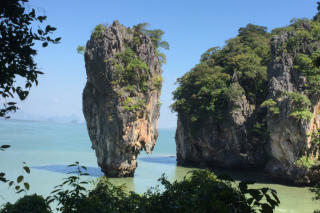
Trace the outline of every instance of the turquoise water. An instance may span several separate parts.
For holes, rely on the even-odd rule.
[[[60,184],[62,179],[68,176],[67,172],[70,170],[65,166],[78,160],[83,165],[87,166],[91,175],[92,180],[102,174],[97,166],[94,150],[91,149],[91,144],[84,124],[67,124],[44,122],[27,121],[9,120],[0,120],[0,144],[8,144],[12,146],[6,152],[0,152],[0,171],[4,171],[9,179],[13,179],[22,173],[22,162],[26,162],[31,168],[31,174],[26,176],[26,180],[30,183],[31,187],[29,194],[36,192],[46,196],[52,191],[54,186]],[[173,129],[160,129],[157,143],[152,155],[148,155],[141,153],[138,159],[138,166],[134,178],[114,178],[110,180],[115,184],[126,184],[128,189],[141,193],[145,191],[149,188],[158,184],[157,180],[164,172],[171,181],[178,179],[179,181],[191,168],[177,167],[175,161],[175,150],[174,135],[175,133]],[[252,187],[270,187],[278,191],[281,204],[276,212],[301,213],[307,213],[311,212],[315,209],[320,209],[320,201],[312,201],[313,195],[307,187],[291,187],[277,184],[265,183],[266,180],[254,173],[249,173],[233,172],[232,175],[236,177],[260,180],[261,183],[257,183]],[[8,201],[11,202],[15,201],[18,197],[12,189],[8,189],[7,185],[0,183],[0,205]]]

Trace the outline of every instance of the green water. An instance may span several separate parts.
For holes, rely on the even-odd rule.
[[[31,168],[31,174],[26,176],[26,181],[30,182],[31,188],[29,194],[36,193],[46,196],[50,194],[54,186],[60,184],[62,179],[69,175],[59,170],[62,167],[73,162],[78,161],[83,165],[89,166],[99,175],[99,168],[97,167],[95,154],[91,147],[86,128],[84,125],[76,124],[62,124],[43,122],[30,122],[26,121],[0,120],[0,144],[9,144],[13,147],[4,152],[0,152],[0,170],[5,171],[9,179],[13,179],[22,173],[22,162],[26,162]],[[177,167],[175,163],[175,153],[174,130],[160,129],[158,141],[153,154],[148,156],[143,152],[138,159],[138,166],[134,178],[112,178],[111,181],[115,184],[126,184],[128,189],[141,193],[158,184],[157,179],[164,173],[168,176],[169,180],[181,180],[188,171],[192,170],[192,168]],[[257,183],[252,187],[269,187],[277,190],[281,203],[275,212],[306,213],[313,212],[314,209],[320,209],[320,201],[313,201],[311,197],[315,196],[310,192],[308,187],[291,187],[278,184],[264,183]],[[6,184],[0,184],[0,205],[7,201],[12,202],[16,200],[19,196],[15,194],[13,190],[8,188]],[[244,172],[230,172],[235,177],[264,181],[260,176],[254,173]],[[97,177],[91,177],[92,180]]]

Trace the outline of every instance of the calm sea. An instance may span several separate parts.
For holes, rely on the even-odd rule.
[[[0,171],[4,171],[9,179],[14,179],[22,173],[23,161],[31,168],[31,174],[25,175],[26,181],[30,183],[31,187],[29,194],[36,193],[46,196],[50,194],[54,186],[60,184],[62,179],[68,176],[69,169],[66,165],[78,161],[83,165],[87,166],[92,179],[94,179],[102,175],[97,165],[94,150],[91,149],[91,143],[88,136],[85,124],[67,124],[37,121],[4,120],[0,120],[0,145],[7,144],[11,145],[10,149],[0,153]],[[115,184],[126,184],[128,190],[133,190],[139,193],[143,193],[149,188],[158,185],[157,179],[164,173],[171,181],[176,180],[181,180],[186,173],[193,168],[176,167],[175,154],[174,129],[160,129],[158,141],[152,154],[148,155],[142,152],[138,158],[138,167],[136,170],[134,178],[114,178],[110,180]],[[293,187],[276,184],[273,184],[253,173],[244,173],[234,172],[233,176],[243,178],[260,180],[260,183],[256,183],[253,187],[269,187],[277,190],[281,203],[276,212],[301,213],[309,213],[316,209],[320,209],[320,201],[312,201],[313,195],[307,187]],[[0,205],[8,201],[11,202],[15,201],[19,196],[15,194],[13,189],[8,189],[7,185],[0,183]]]

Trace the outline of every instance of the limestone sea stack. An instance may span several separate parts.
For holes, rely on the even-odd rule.
[[[85,52],[85,64],[87,76],[87,82],[83,92],[83,112],[86,120],[88,132],[92,143],[92,147],[96,153],[98,164],[106,176],[111,177],[122,177],[133,176],[137,165],[137,156],[141,150],[151,153],[155,145],[158,135],[158,123],[160,105],[159,102],[162,79],[161,74],[161,64],[157,54],[155,45],[151,38],[137,28],[131,29],[124,26],[117,21],[108,27],[102,25],[98,25],[86,45]]]
[[[266,169],[273,177],[291,180],[296,184],[311,183],[319,182],[319,173],[315,169],[305,168],[313,166],[313,162],[317,161],[318,151],[318,147],[314,147],[311,141],[312,140],[311,133],[317,132],[320,127],[320,104],[319,85],[316,81],[312,82],[317,74],[317,68],[313,68],[313,73],[305,68],[303,59],[314,59],[320,46],[318,41],[313,39],[302,39],[294,43],[299,35],[299,31],[304,31],[308,33],[313,33],[310,21],[304,20],[296,23],[296,29],[288,32],[284,30],[271,39],[271,53],[272,59],[268,68],[269,94],[269,100],[273,100],[280,112],[275,114],[269,110],[267,119],[268,123],[268,129],[270,136],[270,160],[267,165]],[[303,163],[304,166],[298,165]]]

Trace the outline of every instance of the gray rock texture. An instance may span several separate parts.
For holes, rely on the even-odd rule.
[[[218,123],[209,115],[202,123],[195,126],[181,113],[178,114],[177,128],[175,137],[177,154],[177,160],[179,165],[184,165],[200,167],[240,168],[253,169],[264,171],[277,180],[284,180],[288,183],[299,184],[307,184],[319,182],[320,178],[318,170],[302,168],[296,165],[297,160],[303,156],[312,145],[310,143],[310,132],[317,130],[320,126],[320,97],[313,94],[306,94],[303,87],[306,83],[306,78],[302,76],[301,72],[294,69],[294,64],[298,53],[310,55],[320,46],[317,42],[311,41],[306,41],[300,45],[294,52],[283,51],[286,42],[291,36],[295,36],[295,31],[290,32],[284,31],[273,37],[271,41],[271,60],[268,67],[268,98],[275,100],[280,113],[276,116],[271,112],[263,111],[262,106],[251,105],[245,96],[239,97],[235,103],[230,103],[225,115],[223,121]],[[305,95],[310,99],[311,103],[310,112],[314,114],[312,120],[298,120],[289,115],[292,111],[292,102],[282,94],[293,92]],[[265,133],[263,138],[257,136],[254,132],[254,125],[258,118],[263,118],[266,125],[262,128]],[[319,153],[312,153],[311,158],[316,159]],[[305,25],[307,31],[311,26]],[[233,83],[237,83],[236,77]]]
[[[310,146],[310,133],[320,127],[320,118],[319,116],[320,98],[312,94],[306,94],[304,90],[306,80],[299,71],[294,70],[294,63],[298,53],[301,53],[309,55],[317,48],[318,44],[307,42],[302,43],[294,52],[289,52],[283,51],[281,47],[287,42],[290,37],[295,36],[295,31],[292,32],[282,32],[271,40],[271,50],[272,60],[268,69],[269,94],[269,98],[276,100],[278,106],[280,110],[279,116],[268,112],[268,128],[270,136],[270,154],[271,158],[266,167],[268,173],[277,178],[286,179],[297,184],[313,182],[312,178],[314,175],[308,173],[305,169],[297,167],[295,163],[306,151]],[[289,99],[282,95],[286,92],[295,92],[306,95],[311,101],[312,105],[310,109],[314,117],[310,120],[298,120],[290,116],[293,106]]]
[[[255,106],[250,104],[244,95],[237,99],[234,103],[229,103],[229,110],[226,110],[225,119],[221,122],[217,123],[209,114],[204,122],[197,127],[192,124],[182,113],[178,114],[177,128],[175,138],[176,142],[177,160],[179,165],[190,165],[203,167],[226,168],[242,168],[255,169],[262,166],[266,160],[267,156],[265,151],[266,147],[266,140],[256,137],[251,130],[254,124],[254,120],[259,110],[256,110]]]
[[[111,177],[118,177],[133,176],[137,165],[137,156],[143,148],[147,153],[151,153],[158,137],[158,128],[160,88],[156,83],[155,79],[161,77],[161,68],[155,48],[150,38],[142,33],[136,33],[131,29],[127,28],[115,21],[112,25],[107,28],[97,36],[91,36],[91,39],[87,42],[85,54],[85,62],[87,77],[87,82],[83,92],[83,111],[86,121],[89,135],[92,142],[92,147],[96,153],[98,164],[106,176]],[[137,59],[143,62],[148,66],[148,70],[137,67],[133,69],[134,79],[129,82],[118,76],[125,70],[117,70],[118,65],[125,67],[124,58],[122,61],[118,55],[122,53],[129,48],[136,54]]]

